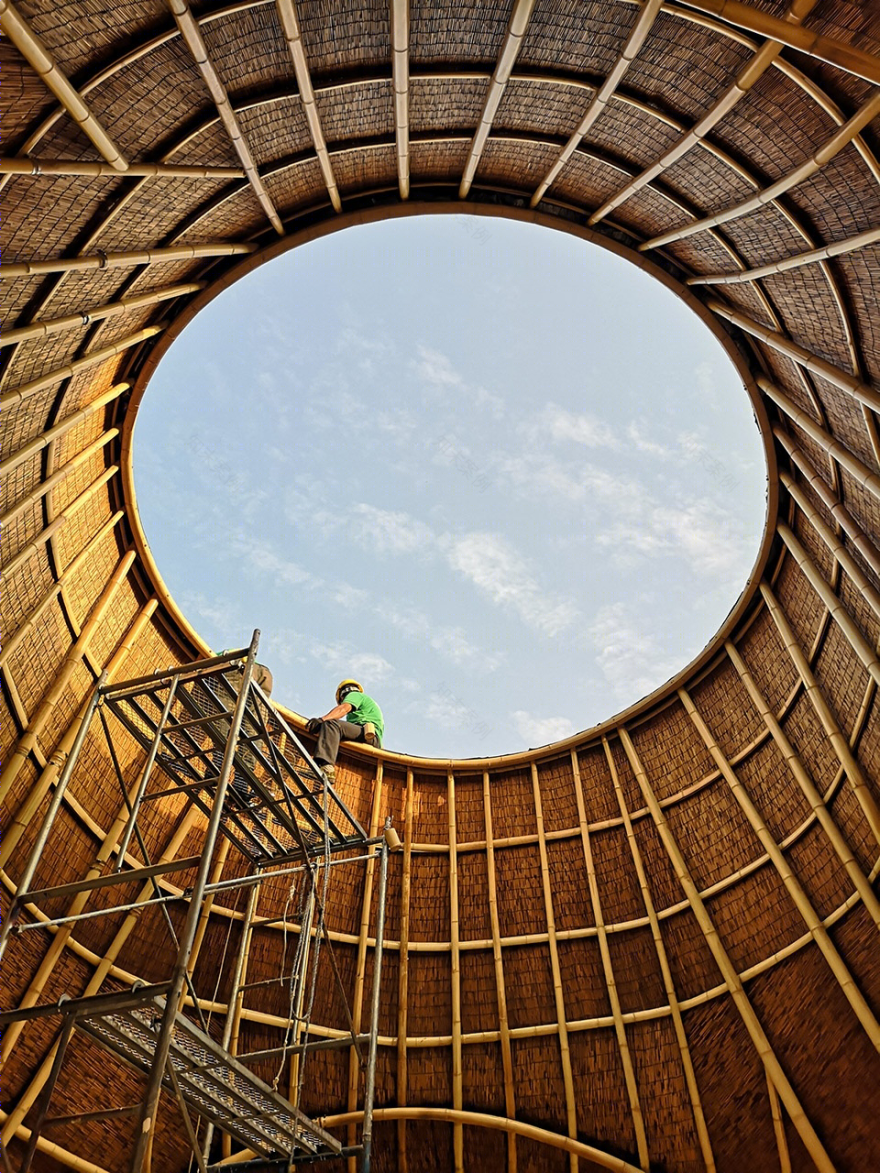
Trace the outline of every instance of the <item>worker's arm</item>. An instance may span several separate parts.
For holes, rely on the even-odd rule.
[[[321,720],[331,720],[340,719],[344,717],[353,710],[353,705],[346,703],[342,703],[337,705],[321,718]]]

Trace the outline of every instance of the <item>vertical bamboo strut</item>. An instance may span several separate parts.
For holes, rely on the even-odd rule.
[[[514,1119],[516,1114],[511,1045],[509,1029],[497,900],[497,887],[489,772],[483,771],[483,794],[487,857],[488,896],[499,1019],[499,1025],[505,1098],[505,1111],[507,1118]],[[507,1135],[507,1173],[517,1173],[516,1138],[514,1132]]]
[[[778,1096],[768,1073],[765,1072],[772,1120],[779,1159],[780,1173],[791,1173],[791,1167],[790,1156],[782,1113]]]
[[[542,881],[554,991],[565,1095],[568,1136],[577,1139],[576,1101],[570,1054],[567,1024],[555,926],[542,804],[537,766],[533,761],[531,765],[531,773],[541,867]],[[578,1173],[578,1158],[570,1153],[569,1160],[571,1173]]]
[[[361,1029],[366,963],[366,954],[376,857],[376,848],[373,844],[368,850],[369,857],[365,865],[365,879],[359,935],[354,995],[352,1009],[352,1018],[354,1033],[359,1034]],[[370,820],[369,837],[374,839],[378,832],[383,783],[383,766],[381,761],[377,763],[376,776]],[[352,1047],[349,1059],[348,1112],[356,1109],[359,1078],[359,1068],[357,1054]],[[353,1146],[356,1142],[356,1125],[351,1123],[348,1130],[348,1143]],[[353,1156],[347,1161],[348,1173],[356,1173],[356,1162]]]
[[[69,651],[54,683],[41,702],[26,731],[20,738],[0,778],[0,801],[4,797],[15,780],[51,716],[54,709],[83,659],[86,647],[100,624],[117,591],[127,575],[136,557],[136,551],[130,551],[121,559],[91,611],[79,637]]]
[[[640,1165],[646,1171],[649,1167],[649,1154],[644,1122],[641,1111],[637,1083],[623,1020],[606,933],[599,889],[591,847],[588,823],[577,754],[574,748],[571,752],[571,761],[581,837],[588,880],[588,885],[603,969],[629,1100]]]
[[[738,1011],[760,1058],[808,1152],[820,1173],[834,1173],[834,1166],[773,1051],[748,997],[740,977],[726,952],[670,829],[627,731],[620,726],[618,734],[670,861]]]
[[[822,921],[772,835],[765,821],[732,768],[685,690],[680,689],[678,694],[689,716],[783,883],[792,901],[817,945],[855,1014],[874,1046],[880,1051],[880,1026],[854,981]],[[793,750],[786,738],[777,739],[775,721],[767,723],[781,751],[788,761],[816,815],[828,835],[827,824],[830,820],[821,798],[805,775],[802,768],[792,760]],[[863,875],[860,882],[856,877],[861,874],[851,855],[843,846],[844,864],[863,900],[867,900],[869,912],[880,919],[880,908]],[[744,682],[749,688],[741,661],[733,661]],[[760,707],[760,699],[749,689],[756,707]],[[832,842],[836,849],[840,839],[839,835]],[[766,709],[761,713],[767,721]]]
[[[850,746],[829,706],[787,619],[767,582],[761,582],[760,589],[771,615],[800,678],[853,791],[864,813],[876,841],[880,845],[880,810],[868,786],[866,778]]]
[[[47,793],[55,783],[75,741],[89,704],[87,699],[67,729],[62,740],[16,814],[4,837],[0,854],[0,869],[5,869],[8,860]],[[51,941],[37,971],[19,1004],[21,1009],[35,1004],[43,992],[45,985],[73,931],[73,925],[60,926]],[[153,599],[139,613],[118,649],[107,665],[107,681],[111,683],[157,607],[157,600]],[[123,801],[87,874],[87,880],[96,877],[112,854],[128,814],[128,808]],[[10,1023],[4,1034],[0,1061],[5,1065],[24,1026],[23,1022]],[[74,898],[64,915],[76,915],[84,906],[89,894],[81,893]]]
[[[407,1019],[408,997],[408,963],[413,807],[414,793],[413,772],[410,767],[407,772],[405,807],[405,822],[400,905],[399,980],[397,1046],[397,1104],[405,1107],[407,1099]],[[398,1163],[400,1173],[408,1173],[406,1120],[399,1120],[397,1125],[398,1145]]]
[[[457,865],[457,840],[454,775],[450,772],[447,776],[448,833],[449,853],[450,909],[451,989],[452,1021],[452,1080],[453,1108],[461,1111],[463,1104],[462,1065],[461,977],[460,972],[458,880]],[[453,1148],[455,1173],[464,1173],[464,1156],[463,1129],[460,1124],[453,1124]]]
[[[629,845],[648,920],[674,1027],[701,1152],[707,1173],[716,1173],[716,1168],[684,1025],[678,998],[640,850],[636,840],[618,772],[607,738],[603,737],[602,744]]]
[[[392,75],[395,109],[395,130],[400,199],[407,200],[410,189],[409,127],[409,0],[391,0]]]
[[[53,1046],[23,1092],[15,1109],[9,1115],[0,1137],[5,1145],[22,1122],[48,1079],[55,1051]],[[87,997],[97,993],[124,945],[138,921],[142,908],[138,907],[129,912],[114,936],[95,973],[81,996]],[[195,806],[190,806],[185,812],[177,828],[172,835],[158,863],[172,862],[200,813]],[[139,906],[144,904],[154,892],[152,882],[146,882],[134,902]]]

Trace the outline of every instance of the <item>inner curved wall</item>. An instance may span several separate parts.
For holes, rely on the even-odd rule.
[[[690,286],[702,309],[733,331],[760,392],[779,522],[728,632],[673,688],[568,744],[487,762],[425,762],[365,752],[344,759],[338,785],[365,826],[392,814],[406,845],[392,862],[380,1070],[376,1165],[387,1169],[592,1169],[622,1158],[634,1167],[676,1170],[864,1169],[880,1161],[880,1138],[866,1092],[878,1083],[878,713],[880,586],[876,295],[878,283],[877,34],[864,10],[845,3],[785,4],[741,5],[726,23],[675,4],[353,5],[299,3],[303,55],[290,55],[281,2],[196,12],[205,48],[257,170],[248,180],[185,37],[189,18],[138,2],[122,10],[33,3],[5,16],[6,153],[39,160],[42,175],[18,174],[7,183],[4,263],[13,336],[3,366],[4,514],[3,799],[8,830],[0,850],[5,908],[91,687],[107,665],[119,680],[193,657],[199,645],[151,572],[120,471],[131,393],[200,294],[189,285],[222,283],[238,261],[229,248],[268,249],[279,227],[298,239],[343,215],[386,215],[402,196],[520,215],[535,196],[541,214],[581,229],[586,218],[611,246],[644,251],[679,283],[725,273],[724,284]],[[159,974],[158,923],[122,915],[60,934],[24,933],[4,971],[7,1003],[29,1004]],[[41,884],[71,881],[112,852],[117,807],[107,758],[88,742],[89,780],[73,788],[36,879]],[[19,1153],[48,1067],[53,1027],[44,1020],[5,1035],[5,1140]],[[353,997],[370,989],[374,889],[367,870],[337,887],[331,929]],[[53,1110],[60,1114],[136,1100],[138,1082],[76,1035]],[[58,1126],[34,1167],[125,1170],[131,1123]],[[215,905],[195,970],[222,1017],[241,911]],[[30,30],[89,105],[85,134],[38,81]],[[147,827],[150,852],[196,855],[203,830],[172,803]],[[284,1001],[270,993],[242,1010],[240,1050],[276,1045],[284,1031]],[[348,1054],[325,1052],[312,1110],[339,1115],[350,1107]],[[172,1107],[163,1104],[152,1165],[157,1172],[185,1167],[187,1147]],[[471,1115],[437,1121],[443,1107],[535,1125],[576,1153],[510,1132],[503,1145]],[[254,932],[249,981],[278,974],[283,933],[270,927]],[[152,167],[224,168],[227,173],[130,175],[144,159]],[[329,997],[315,1009],[319,1030],[343,1028]],[[94,257],[94,268],[46,271],[75,256]],[[266,885],[265,909],[283,908],[285,891]],[[53,175],[58,159],[94,173]],[[211,255],[152,254],[166,248],[212,250]],[[676,237],[705,216],[721,222]],[[114,172],[113,149],[131,164]]]

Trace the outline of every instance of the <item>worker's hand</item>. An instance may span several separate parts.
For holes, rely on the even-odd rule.
[[[307,732],[314,734],[318,733],[320,730],[322,722],[320,718],[311,718],[306,723],[306,728]]]

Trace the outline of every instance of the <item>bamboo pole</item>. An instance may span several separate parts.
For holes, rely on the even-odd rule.
[[[774,428],[774,434],[788,453],[793,463],[806,479],[811,489],[825,505],[836,523],[849,538],[861,557],[870,568],[876,577],[880,578],[880,554],[852,515],[813,467],[805,453],[796,444],[793,438],[781,428]],[[787,473],[780,471],[780,479],[787,489],[793,482]]]
[[[576,1098],[571,1063],[566,1016],[553,908],[539,778],[536,763],[531,763],[531,774],[537,826],[543,892],[548,931],[548,940],[553,980],[565,1098],[568,1135],[573,1138],[577,1138]],[[578,1160],[572,1155],[570,1162],[571,1173],[578,1173]]]
[[[397,1050],[397,1068],[396,1083],[398,1104],[405,1105],[407,1098],[407,1038],[409,933],[414,789],[413,770],[408,768],[407,773],[404,824],[404,835],[400,905],[400,921]],[[402,1119],[397,1125],[399,1173],[408,1173],[406,1122]]]
[[[687,130],[656,162],[644,170],[598,208],[588,219],[588,225],[592,227],[698,145],[705,145],[705,136],[750,90],[776,60],[782,49],[782,44],[774,39],[763,44],[739,73],[731,85],[691,129]],[[816,4],[818,0],[795,0],[784,19],[789,23],[800,23]]]
[[[556,160],[544,177],[531,197],[530,206],[535,208],[563,169],[589,130],[601,115],[614,94],[632,62],[636,58],[660,11],[664,0],[645,0],[639,11],[634,25],[614,65],[592,98],[582,119]]]
[[[506,34],[488,89],[476,131],[473,136],[464,173],[459,188],[459,199],[465,199],[469,192],[496,114],[524,39],[536,0],[514,0]]]
[[[453,1108],[460,1111],[463,1107],[461,978],[459,942],[459,903],[456,841],[457,837],[454,776],[451,770],[447,777],[447,793],[449,852],[451,973],[452,1035],[452,1084]],[[453,1125],[453,1152],[455,1173],[464,1173],[464,1143],[463,1130],[460,1125]]]
[[[365,865],[365,881],[357,948],[357,959],[352,1013],[353,1033],[358,1035],[361,1031],[369,924],[376,859],[376,847],[372,844],[368,850],[369,857]],[[376,767],[376,776],[370,820],[369,837],[374,839],[378,833],[383,783],[383,763],[379,760]],[[350,1051],[348,1089],[348,1111],[354,1111],[357,1103],[359,1076],[359,1066],[357,1052],[353,1047]],[[349,1126],[348,1143],[353,1146],[356,1141],[355,1124]],[[349,1173],[356,1173],[355,1159],[350,1157],[347,1164]]]
[[[132,550],[123,555],[109,579],[104,589],[91,610],[80,635],[70,649],[53,684],[42,700],[27,729],[19,739],[0,776],[0,797],[4,797],[12,785],[52,714],[55,706],[64,694],[78,666],[82,661],[88,644],[100,625],[107,610],[135,561],[136,553]]]
[[[781,1106],[775,1089],[768,1075],[766,1079],[768,1091],[768,1097],[779,1159],[780,1173],[791,1173],[790,1157]]]
[[[691,277],[686,280],[687,286],[702,285],[736,284],[755,280],[842,255],[867,247],[880,241],[880,228],[875,228],[837,242],[786,257],[755,268],[733,273],[715,273]]]
[[[735,646],[729,640],[724,647],[753,704],[759,713],[822,829],[860,897],[876,927],[880,932],[880,902],[855,858],[851,848],[831,815],[821,795],[792,744],[769,707],[755,680]],[[854,760],[841,734],[834,748],[840,752],[844,769],[855,766]],[[722,772],[728,782],[733,773],[727,763]],[[854,787],[857,779],[865,780],[857,767],[856,779],[850,782]],[[880,1050],[880,1029],[876,1029],[876,1041]],[[704,737],[705,724],[701,722],[700,733]],[[745,798],[745,792],[740,784],[740,792]]]
[[[768,329],[738,310],[721,302],[715,298],[710,298],[707,303],[708,308],[720,315],[804,368],[821,377],[875,411],[880,410],[880,392],[876,388],[819,357],[778,332]],[[878,105],[880,105],[880,94],[878,94]]]
[[[410,184],[409,135],[409,0],[391,0],[390,17],[392,45],[392,81],[394,93],[395,132],[400,199],[406,200],[409,196]],[[405,1136],[405,1126],[402,1122],[399,1126],[399,1133]]]
[[[827,609],[854,651],[876,683],[880,684],[880,661],[876,652],[868,643],[840,600],[820,573],[804,548],[788,526],[780,523],[778,530],[780,536],[810,584]]]
[[[650,1161],[644,1122],[641,1110],[636,1078],[623,1020],[606,933],[603,913],[591,845],[577,751],[571,750],[572,771],[585,864],[587,872],[590,897],[603,969],[628,1096],[639,1161],[642,1168],[648,1170]]]
[[[603,737],[602,745],[623,822],[655,949],[672,1020],[702,1156],[707,1173],[716,1173],[714,1158],[681,1012],[681,1004],[678,998],[647,877],[617,769],[607,738]],[[628,1015],[625,1020],[632,1021],[632,1016]]]
[[[774,39],[789,47],[876,85],[880,85],[880,62],[874,54],[857,48],[838,39],[821,35],[813,31],[789,24],[783,19],[771,15],[739,0],[688,0],[689,7],[723,19],[733,25],[753,33]]]
[[[334,175],[321,124],[311,80],[310,72],[303,42],[295,0],[275,0],[283,34],[288,46],[309,131],[317,157],[324,182],[334,210],[338,213],[342,210],[341,198]]]
[[[119,522],[125,516],[124,511],[118,511],[106,521],[53,584],[34,610],[8,640],[0,653],[0,668],[6,670],[6,666],[24,639],[33,629],[65,586],[75,575],[89,556],[100,542]],[[0,800],[7,793],[0,783]]]
[[[19,551],[3,568],[3,575],[6,582],[21,565],[51,539],[82,506],[88,502],[94,495],[114,474],[114,469],[106,469],[98,478],[89,485],[75,498],[30,542]]]
[[[168,263],[185,260],[247,254],[254,252],[257,244],[214,241],[199,245],[180,245],[171,247],[114,253],[101,252],[91,255],[4,264],[0,270],[0,280],[18,277],[30,277],[52,273],[63,273],[93,269],[115,268]]]
[[[721,769],[723,777],[776,870],[797,910],[853,1011],[875,1048],[880,1050],[880,1026],[827,932],[806,893],[774,839],[766,823],[735,772],[731,769],[717,743],[685,690],[681,688],[679,695],[686,710],[706,747]],[[783,734],[777,742],[809,802],[815,802],[819,821],[837,851],[840,840],[839,832],[834,839],[827,829],[828,819],[823,820],[821,799],[809,780],[802,781],[803,769],[793,761],[794,750]],[[861,882],[853,875],[851,864],[859,871],[850,853],[844,850],[842,861],[863,901],[866,887],[869,894],[868,911],[880,929],[880,906],[862,875]],[[742,662],[734,659],[734,665],[738,672]],[[741,675],[748,688],[750,680]],[[755,695],[750,687],[750,694],[755,701]]]
[[[838,759],[870,827],[876,841],[880,846],[880,812],[863,772],[850,746],[828,704],[809,664],[782,609],[768,584],[761,582],[760,589],[777,629]]]
[[[101,410],[128,390],[130,385],[123,382],[113,386],[90,403],[69,415],[27,443],[0,463],[0,476],[5,477],[20,464],[34,456],[97,411]]]
[[[89,982],[82,996],[87,997],[98,992],[112,965],[135,926],[143,910],[141,906],[148,900],[153,891],[152,883],[148,882],[143,887],[135,903],[139,906],[129,912],[114,936],[95,973]],[[1,1135],[4,1145],[14,1133],[25,1117],[42,1089],[49,1074],[56,1050],[53,1046],[21,1095],[16,1108],[10,1113]],[[189,806],[169,842],[159,862],[170,862],[173,858],[200,814],[196,806]]]
[[[496,873],[490,783],[488,770],[483,772],[483,793],[486,842],[488,893],[493,957],[499,1017],[499,1038],[501,1046],[505,1101],[505,1110],[509,1119],[516,1115],[512,1054],[503,967],[502,943],[498,910]],[[507,1155],[507,1173],[517,1173],[517,1158],[515,1132],[508,1133]]]
[[[3,346],[15,344],[31,338],[44,337],[73,328],[84,327],[95,321],[103,320],[122,315],[128,312],[199,291],[206,287],[206,283],[201,281],[184,283],[151,291],[58,318],[35,322],[19,328],[5,331],[3,337]]]
[[[233,146],[242,164],[246,176],[267,218],[280,236],[284,236],[284,229],[279,216],[259,174],[257,166],[230,102],[227,90],[211,61],[199,26],[186,0],[166,0],[183,40],[190,52],[209,91]]]
[[[73,471],[98,452],[119,435],[119,429],[113,428],[105,432],[50,476],[39,482],[0,517],[0,529],[4,529],[26,509],[37,502],[61,483]],[[114,464],[108,467],[102,475],[108,480],[119,471],[119,466]]]
[[[70,378],[107,360],[119,356],[127,350],[159,335],[166,326],[165,322],[152,326],[146,327],[114,343],[110,344],[34,379],[13,390],[0,395],[0,408],[6,410],[17,406],[33,395],[57,382]]]
[[[36,1145],[37,1151],[44,1153],[52,1158],[60,1164],[74,1170],[78,1173],[109,1173],[104,1167],[69,1151],[40,1135]],[[16,1129],[14,1134],[16,1138],[25,1142],[30,1141],[32,1130],[20,1124]],[[0,1110],[0,1125],[8,1119],[6,1111]]]
[[[54,160],[8,157],[0,160],[0,175],[19,175],[38,178],[49,176],[119,177],[119,171],[110,164],[64,160]],[[128,178],[158,178],[221,179],[238,179],[246,177],[241,169],[219,167],[172,165],[157,163],[138,163],[128,165],[125,173]]]
[[[70,82],[41,41],[18,11],[11,0],[0,0],[0,27],[39,76],[49,90],[54,95],[77,125],[91,141],[116,174],[128,171],[128,162],[102,124],[91,111],[79,92]]]
[[[880,112],[880,93],[875,94],[806,161],[771,185],[763,189],[747,199],[711,215],[647,240],[638,246],[639,251],[655,249],[725,223],[748,214],[779,198],[791,189],[814,175],[851,142]]]
[[[759,1056],[807,1151],[820,1173],[834,1173],[834,1166],[778,1060],[752,1006],[739,975],[732,964],[698,891],[657,800],[640,760],[625,728],[619,727],[619,737],[671,863],[731,996]]]

